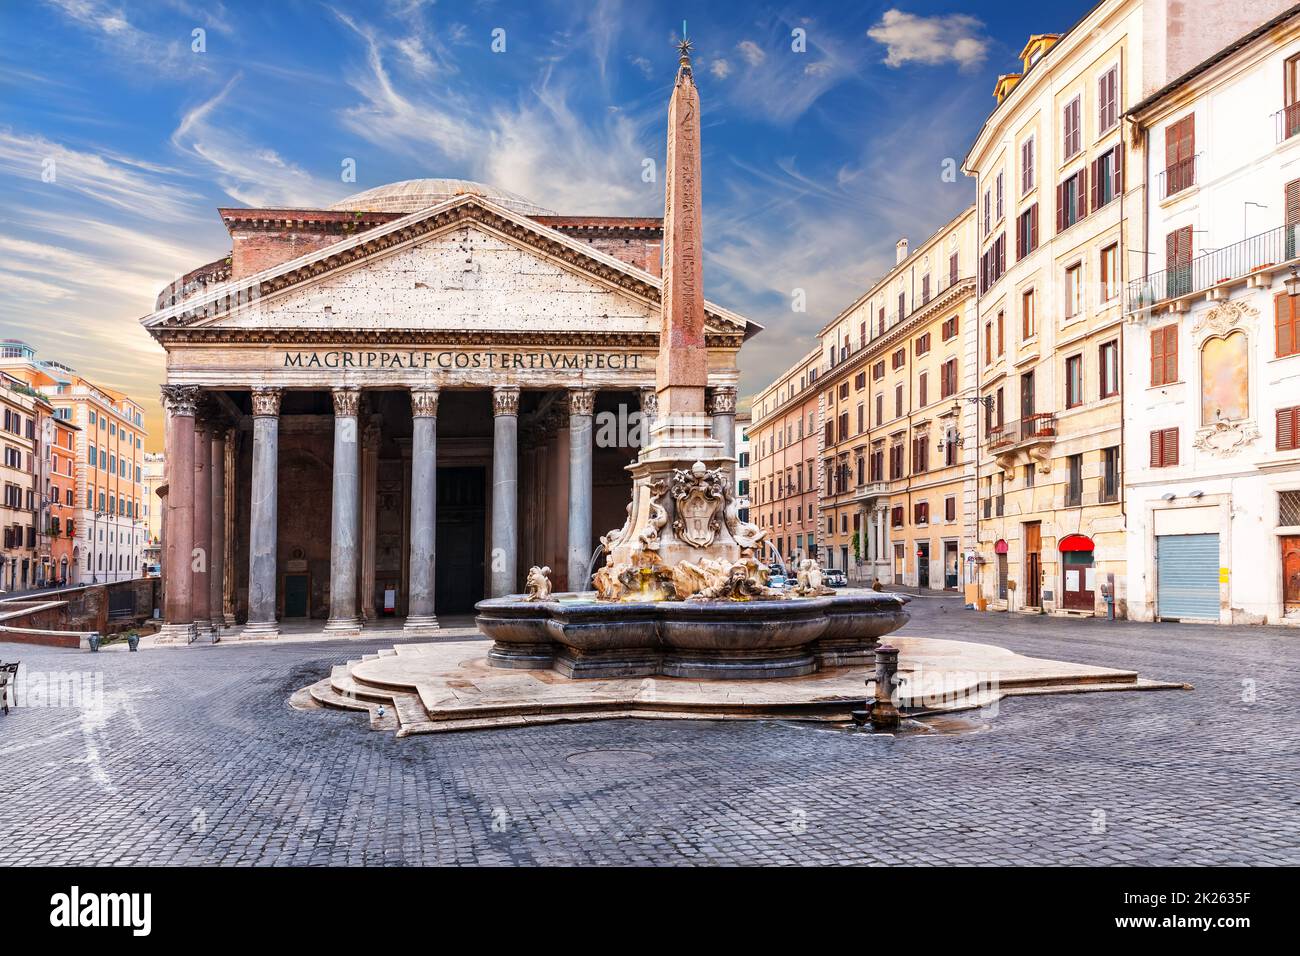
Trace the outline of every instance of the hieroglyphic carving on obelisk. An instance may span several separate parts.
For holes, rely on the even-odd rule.
[[[657,368],[658,413],[662,416],[703,415],[708,368],[704,326],[704,302],[702,282],[701,173],[699,100],[690,62],[690,41],[682,40],[678,74],[669,107],[664,228],[665,237],[659,354]]]

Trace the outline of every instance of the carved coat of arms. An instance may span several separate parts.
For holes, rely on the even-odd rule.
[[[706,548],[713,544],[721,528],[721,512],[724,502],[725,480],[719,470],[710,471],[700,462],[696,462],[690,471],[675,468],[671,484],[672,496],[676,504],[673,531],[679,539],[697,548]]]

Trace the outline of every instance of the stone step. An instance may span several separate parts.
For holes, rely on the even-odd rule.
[[[331,679],[325,679],[314,684],[309,688],[311,696],[316,702],[326,708],[350,711],[364,711],[368,713],[370,728],[374,730],[391,731],[400,731],[401,727],[396,711],[390,706],[385,707],[385,713],[381,717],[379,713],[380,703],[358,700],[338,693],[331,685]]]

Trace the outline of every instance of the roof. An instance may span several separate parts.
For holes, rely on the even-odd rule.
[[[329,206],[328,210],[411,213],[438,204],[460,195],[473,195],[489,199],[510,210],[530,216],[555,214],[550,210],[537,205],[521,195],[489,185],[460,179],[429,179],[408,180],[383,185],[357,193]]]

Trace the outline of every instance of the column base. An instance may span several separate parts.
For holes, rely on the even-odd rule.
[[[336,636],[361,636],[362,624],[359,618],[351,617],[352,618],[334,619],[329,619],[322,630]]]
[[[439,623],[434,615],[411,615],[406,618],[403,628],[403,635],[421,635],[440,630]]]
[[[236,616],[232,613],[223,614],[224,626],[228,628],[235,627],[237,624]]]
[[[193,642],[196,636],[196,629],[193,623],[180,624],[176,623],[164,623],[158,633],[155,644],[182,644],[187,645]]]
[[[238,640],[253,640],[272,639],[280,636],[280,630],[276,621],[269,622],[248,622],[238,636]]]

